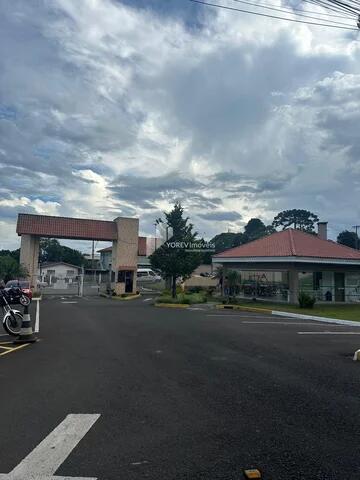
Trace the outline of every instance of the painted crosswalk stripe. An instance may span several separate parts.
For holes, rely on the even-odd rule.
[[[55,480],[68,479],[76,480],[81,477],[68,477],[54,476],[56,471],[66,459],[72,451],[100,417],[100,414],[70,414],[26,457],[8,474],[0,474],[0,480]],[[86,480],[98,480],[95,478],[86,477]]]

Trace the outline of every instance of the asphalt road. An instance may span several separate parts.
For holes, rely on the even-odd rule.
[[[49,300],[41,302],[40,342],[0,358],[0,475],[9,473],[70,414],[100,414],[99,418],[56,471],[56,476],[89,477],[112,480],[177,480],[206,479],[241,480],[244,468],[259,468],[264,480],[358,480],[360,476],[359,436],[360,428],[360,362],[352,362],[352,355],[360,345],[360,334],[324,334],[320,332],[360,332],[360,328],[337,326],[249,313],[155,308],[142,300],[125,302],[96,298],[89,299]]]

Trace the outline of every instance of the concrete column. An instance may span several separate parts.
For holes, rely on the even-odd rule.
[[[26,269],[28,278],[30,283],[30,286],[33,287],[36,292],[37,288],[37,275],[39,256],[39,243],[40,237],[26,234],[21,236],[20,260],[20,264]]]
[[[298,301],[299,287],[299,282],[298,271],[294,268],[289,270],[289,297],[290,303],[297,303]]]
[[[131,271],[133,276],[133,284],[132,293],[136,293],[136,280],[138,253],[139,220],[134,218],[125,218],[119,217],[114,220],[117,226],[117,232],[118,236],[117,241],[113,241],[112,256],[112,269],[115,273],[115,290],[117,294],[125,293],[125,282],[118,282],[118,271]]]

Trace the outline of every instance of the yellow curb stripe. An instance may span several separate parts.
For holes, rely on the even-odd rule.
[[[191,305],[187,304],[177,304],[159,303],[155,303],[156,308],[157,307],[161,307],[178,308],[187,308]]]
[[[224,304],[215,305],[217,309],[230,309],[247,311],[260,312],[270,313],[273,311],[270,309],[254,307],[250,307],[238,305]]]
[[[135,294],[137,295],[132,295],[125,297],[116,296],[112,297],[111,298],[115,300],[132,300],[140,297],[142,295],[140,294]]]
[[[12,350],[12,347],[7,347],[0,345],[0,348],[6,350]]]
[[[17,347],[12,348],[12,349],[7,351],[0,354],[0,357],[8,354],[23,348],[29,345],[30,344],[25,344],[21,345]]]

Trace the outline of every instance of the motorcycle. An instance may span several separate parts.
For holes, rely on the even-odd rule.
[[[3,289],[6,296],[9,304],[20,304],[23,306],[29,306],[31,301],[29,297],[24,293],[23,292],[20,287],[11,287],[9,288],[5,288]]]
[[[4,330],[10,335],[16,336],[20,334],[23,316],[21,312],[12,308],[9,303],[8,298],[8,294],[4,290],[4,288],[0,288],[0,304],[4,313],[2,322]]]

